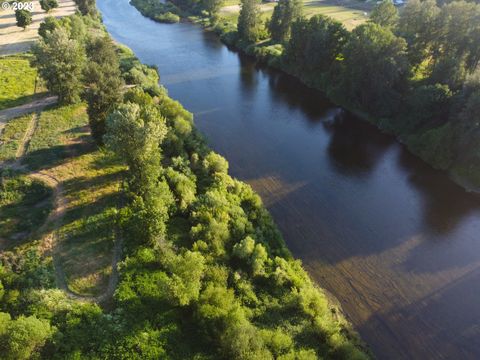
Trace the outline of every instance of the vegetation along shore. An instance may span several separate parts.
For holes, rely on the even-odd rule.
[[[82,359],[367,359],[372,356],[338,308],[312,280],[287,249],[281,235],[258,195],[248,185],[229,176],[227,161],[210,149],[195,127],[192,116],[160,86],[157,70],[141,63],[129,49],[114,43],[105,30],[93,0],[76,0],[80,13],[60,19],[48,16],[39,28],[40,39],[28,56],[0,59],[7,73],[13,60],[28,59],[32,63],[21,63],[29,73],[34,68],[43,80],[41,85],[57,103],[50,101],[31,115],[10,119],[1,135],[0,206],[0,354],[7,359]],[[21,84],[2,100],[4,107],[26,101],[28,85]],[[35,209],[25,217],[25,208]]]
[[[480,73],[478,66],[480,55],[480,43],[476,35],[479,29],[480,4],[464,1],[444,2],[411,0],[399,11],[391,1],[383,1],[372,9],[368,20],[349,31],[345,24],[351,25],[341,18],[335,19],[319,12],[315,14],[301,1],[280,0],[271,12],[265,12],[256,0],[242,0],[236,16],[226,16],[221,1],[172,0],[177,13],[200,23],[219,34],[223,42],[299,78],[307,85],[321,90],[333,101],[397,137],[413,153],[434,167],[449,172],[453,180],[471,192],[480,190],[480,133],[479,129]],[[145,13],[154,12],[156,0],[135,0],[131,3]]]

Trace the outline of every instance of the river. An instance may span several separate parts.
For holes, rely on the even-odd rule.
[[[250,58],[240,55],[221,44],[216,36],[188,23],[168,25],[156,23],[142,16],[124,0],[96,0],[107,28],[114,39],[132,48],[143,62],[157,65],[170,95],[195,114],[196,124],[214,149],[228,159],[232,175],[251,184],[260,195],[276,221],[294,255],[301,259],[312,277],[339,300],[347,316],[379,359],[480,359],[480,199],[457,186],[444,174],[434,170],[410,154],[395,140],[329,102],[320,92],[307,88],[290,76],[258,65]]]

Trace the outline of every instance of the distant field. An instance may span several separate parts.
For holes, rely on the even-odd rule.
[[[0,110],[11,107],[17,106],[30,101],[36,96],[34,95],[46,91],[42,84],[38,83],[35,89],[35,80],[37,76],[36,70],[30,66],[28,55],[15,55],[17,56],[0,57]]]
[[[16,21],[14,12],[11,8],[8,10],[0,10],[0,56],[15,54],[27,51],[36,40],[38,37],[38,29],[40,24],[48,14],[40,8],[39,0],[33,0],[34,10],[32,14],[33,22],[26,30],[16,26]],[[58,0],[59,7],[51,11],[48,15],[49,16],[61,17],[73,14],[75,13],[76,7],[73,0]],[[4,0],[0,0],[1,4]]]
[[[369,11],[373,8],[375,2],[364,2],[356,0],[304,0],[304,14],[308,17],[318,14],[323,14],[331,17],[343,23],[348,29],[352,29],[367,20]],[[221,16],[232,21],[236,21],[240,8],[240,0],[227,0],[224,7],[220,11]],[[270,17],[276,4],[274,3],[261,3],[260,7],[262,14],[262,18],[266,19]]]

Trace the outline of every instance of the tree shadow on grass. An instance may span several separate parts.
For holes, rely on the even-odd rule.
[[[26,164],[30,170],[35,171],[43,170],[55,167],[63,164],[66,160],[83,155],[93,150],[92,144],[86,144],[83,142],[66,145],[58,145],[47,148],[39,149],[28,153],[22,160],[22,164]]]
[[[45,97],[47,93],[45,92],[39,92],[39,93],[28,95],[22,96],[15,99],[12,99],[0,100],[0,111],[14,107],[20,106],[38,99]]]
[[[93,177],[85,177],[87,176],[78,177],[64,181],[63,184],[64,191],[66,196],[72,196],[75,192],[86,191],[93,192],[98,190],[102,188],[111,186],[113,183],[118,182],[123,172],[124,171],[116,171],[114,172],[108,173]]]

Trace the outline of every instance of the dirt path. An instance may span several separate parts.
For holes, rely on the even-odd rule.
[[[34,112],[38,112],[42,110],[46,107],[55,104],[59,98],[56,96],[50,96],[40,99],[36,100],[26,104],[11,108],[5,109],[0,111],[0,135],[8,121],[14,118],[30,113]],[[33,135],[33,133],[29,136]]]
[[[24,30],[16,26],[15,14],[12,8],[5,10],[0,10],[0,56],[13,54],[28,51],[33,43],[38,39],[38,28],[46,16],[53,16],[58,18],[74,14],[76,9],[74,1],[70,0],[58,0],[59,7],[48,14],[44,11],[41,8],[38,0],[32,0],[33,6],[32,16],[33,20],[32,24]],[[1,5],[6,0],[0,0]]]
[[[45,171],[35,171],[27,175],[37,180],[41,181],[53,189],[53,195],[54,208],[50,213],[42,227],[39,230],[40,233],[47,233],[42,240],[41,249],[44,254],[52,255],[57,285],[62,290],[71,298],[81,301],[93,302],[100,303],[110,299],[113,295],[118,283],[118,271],[117,267],[118,263],[121,259],[122,237],[116,232],[111,264],[112,270],[107,287],[103,293],[97,296],[87,296],[76,293],[69,289],[63,269],[58,259],[57,233],[56,229],[60,228],[68,204],[61,181]],[[25,170],[26,168],[21,162],[27,151],[31,139],[37,127],[40,114],[37,111],[32,118],[17,151],[15,162],[7,166],[8,168],[16,170]]]

